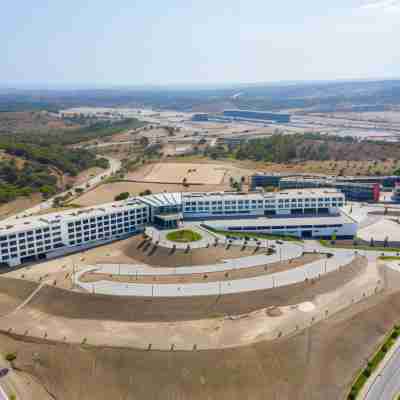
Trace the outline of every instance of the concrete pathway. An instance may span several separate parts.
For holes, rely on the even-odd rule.
[[[0,382],[0,400],[7,400],[9,399],[7,395],[3,389],[2,390],[1,384]]]
[[[80,279],[83,274],[87,272],[94,272],[96,268],[85,269],[76,274],[74,278],[74,283],[78,286],[90,292],[112,295],[125,296],[173,297],[207,296],[212,295],[221,295],[254,291],[269,289],[301,283],[307,280],[316,279],[327,273],[335,271],[351,263],[354,258],[354,252],[349,253],[340,253],[335,257],[323,260],[319,260],[293,269],[272,274],[235,280],[198,283],[174,284],[150,284],[117,282],[102,280],[95,282],[82,282]]]

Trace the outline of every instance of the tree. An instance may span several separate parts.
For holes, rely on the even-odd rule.
[[[144,196],[151,195],[152,193],[152,191],[148,189],[145,190],[139,193],[139,196]]]
[[[129,198],[130,194],[129,192],[123,192],[119,194],[114,197],[114,201],[120,201],[125,200]]]
[[[40,188],[40,190],[41,194],[46,198],[51,197],[56,192],[56,188],[48,185],[45,185]]]

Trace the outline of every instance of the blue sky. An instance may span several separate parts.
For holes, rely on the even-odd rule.
[[[400,0],[301,0],[167,0],[67,0],[13,0],[2,5],[0,17],[0,83],[24,85],[28,83],[118,85],[194,83],[261,82],[292,80],[319,80],[400,77]]]

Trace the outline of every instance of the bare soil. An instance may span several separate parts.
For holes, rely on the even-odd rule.
[[[344,398],[356,374],[365,364],[365,359],[372,354],[385,335],[399,319],[400,293],[381,295],[356,305],[351,309],[310,327],[294,336],[233,349],[184,352],[174,351],[145,351],[121,348],[103,348],[56,343],[48,343],[38,340],[18,340],[7,335],[0,335],[0,351],[4,353],[17,351],[16,367],[36,378],[55,399],[84,400],[122,399],[127,400],[187,400],[241,400],[245,399],[260,400],[336,400]],[[34,396],[25,400],[38,400]]]
[[[89,206],[96,205],[107,202],[112,202],[117,195],[123,192],[128,192],[132,195],[138,195],[145,190],[149,190],[153,193],[172,192],[215,191],[229,190],[229,184],[213,185],[194,185],[184,186],[181,184],[173,184],[143,183],[131,182],[125,181],[127,182],[120,182],[103,184],[93,190],[86,193],[73,202],[85,206]]]
[[[50,315],[91,320],[132,321],[159,321],[163,322],[197,320],[227,315],[238,315],[273,306],[282,306],[290,304],[297,304],[307,301],[311,301],[317,295],[331,291],[358,276],[366,267],[365,259],[359,258],[341,271],[332,272],[318,280],[309,281],[294,285],[261,291],[250,292],[243,294],[233,294],[221,296],[204,296],[188,298],[157,298],[113,296],[75,292],[52,286],[44,286],[24,309],[32,312],[39,311]],[[27,292],[31,293],[38,284],[24,280],[0,277],[0,292],[19,299],[25,299]]]
[[[80,280],[84,282],[96,282],[100,280],[123,282],[148,283],[166,284],[179,283],[190,283],[211,282],[227,280],[234,280],[272,274],[278,272],[295,268],[322,258],[319,254],[307,254],[297,259],[279,263],[275,263],[263,266],[252,267],[244,269],[232,270],[225,272],[213,272],[205,274],[197,274],[185,275],[179,274],[179,269],[177,269],[177,273],[173,275],[145,275],[136,277],[135,275],[113,275],[95,272],[90,272],[83,275]]]
[[[232,246],[228,249],[221,245],[198,249],[193,249],[188,252],[181,250],[174,250],[154,245],[149,241],[144,240],[140,234],[119,242],[100,247],[94,251],[89,250],[84,256],[86,264],[98,263],[129,264],[142,263],[159,267],[175,267],[192,265],[192,266],[218,263],[223,261],[223,259],[233,259],[255,254],[255,249],[251,247],[246,247]],[[262,254],[261,248],[258,254]]]
[[[38,193],[32,195],[28,197],[20,197],[6,204],[0,205],[0,220],[6,218],[23,211],[35,205],[35,204],[39,204],[42,200],[42,196]]]

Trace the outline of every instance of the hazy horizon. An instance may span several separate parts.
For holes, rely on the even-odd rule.
[[[167,5],[154,2],[120,0],[117,7],[111,2],[88,0],[84,1],[72,0],[67,3],[57,3],[46,0],[38,0],[33,7],[21,7],[21,1],[6,4],[0,20],[0,41],[4,52],[0,68],[1,87],[45,86],[77,88],[195,86],[270,84],[275,83],[397,79],[400,75],[400,53],[394,50],[394,38],[400,36],[400,0],[339,0],[333,3],[309,0],[300,4],[286,0],[276,3],[254,0],[250,3],[240,0],[214,2],[207,0],[202,2],[171,0]]]

